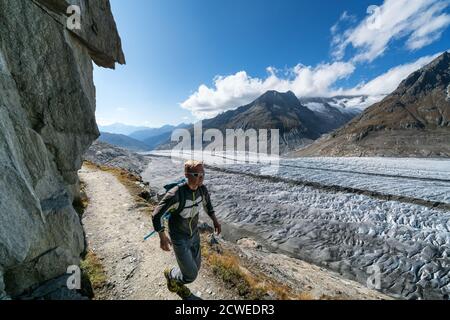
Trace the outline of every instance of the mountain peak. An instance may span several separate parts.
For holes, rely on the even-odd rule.
[[[449,51],[445,51],[442,55],[437,58],[440,59],[438,58],[445,59],[448,61],[450,60],[450,53]]]
[[[261,97],[270,96],[295,96],[295,94],[291,91],[290,90],[286,92],[281,92],[274,90],[268,90],[268,91],[264,93]]]
[[[279,92],[274,90],[270,90],[265,93],[258,98],[255,102],[258,103],[264,103],[282,105],[286,104],[293,105],[299,105],[300,103],[298,99],[292,91],[288,91],[284,93]]]
[[[442,54],[427,65],[413,73],[402,82],[394,94],[398,95],[402,95],[407,92],[413,95],[420,94],[425,94],[430,91],[448,86],[448,82],[450,81],[450,53],[446,52]]]
[[[423,70],[424,71],[428,71],[432,70],[433,71],[437,71],[450,68],[450,53],[446,51],[444,53],[439,56],[427,65]]]

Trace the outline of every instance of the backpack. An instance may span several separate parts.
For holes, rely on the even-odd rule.
[[[182,178],[174,182],[167,184],[164,186],[165,192],[162,196],[163,197],[166,193],[172,189],[177,186],[179,186],[179,187],[183,185],[187,182],[186,178]],[[168,210],[170,211],[170,214],[177,214],[182,212],[185,206],[186,200],[184,197],[184,193],[180,193],[179,205],[177,209]]]
[[[162,215],[162,220],[166,220],[168,221],[171,215],[171,214],[175,214],[180,213],[184,208],[186,201],[186,200],[183,193],[180,193],[179,205],[177,209],[172,209],[164,213],[163,217]],[[177,186],[182,186],[188,181],[184,178],[183,178],[176,181],[168,184],[164,186],[165,192],[165,193],[157,195],[158,201],[160,201],[165,195],[168,191]],[[146,240],[153,236],[156,232],[157,231],[153,231],[143,238]]]
[[[177,209],[170,209],[169,211],[165,212],[162,218],[162,219],[167,221],[169,220],[171,215],[173,214],[177,214],[181,213],[184,209],[186,201],[185,196],[184,198],[184,193],[180,193],[179,205]],[[183,185],[187,183],[187,182],[186,178],[183,178],[176,181],[168,184],[164,186],[165,192],[162,194],[158,194],[157,196],[159,202],[163,197],[164,197],[167,192],[177,186],[181,187]],[[144,240],[146,240],[153,236],[156,232],[157,231],[152,231],[151,233],[144,237]],[[204,199],[202,189],[200,189],[202,196],[204,202]]]
[[[181,187],[182,186],[187,183],[187,179],[186,178],[182,178],[174,182],[168,184],[164,186],[165,192],[164,194],[158,195],[158,201],[159,200],[161,200],[167,192],[177,186]],[[180,193],[179,197],[179,205],[177,209],[172,209],[167,212],[170,214],[177,214],[181,213],[184,209],[185,207],[186,201],[184,193]],[[203,202],[204,200],[203,193],[201,188],[200,187],[200,192],[202,196]],[[167,220],[168,218],[170,216],[167,216]],[[159,199],[160,195],[161,199]]]

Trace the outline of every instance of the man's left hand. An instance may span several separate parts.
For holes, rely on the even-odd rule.
[[[221,232],[221,225],[216,218],[213,220],[214,228],[215,232],[216,230],[216,232],[218,236]]]

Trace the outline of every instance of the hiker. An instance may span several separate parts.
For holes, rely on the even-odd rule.
[[[184,170],[187,182],[178,185],[168,191],[155,209],[153,215],[153,223],[155,231],[159,233],[161,250],[170,251],[170,246],[172,245],[178,263],[178,267],[165,269],[164,273],[169,291],[176,293],[183,299],[187,299],[193,296],[191,292],[185,285],[193,282],[197,278],[201,263],[200,237],[198,228],[199,212],[199,208],[203,207],[205,211],[212,220],[217,234],[221,234],[221,226],[216,217],[214,211],[207,188],[203,184],[205,172],[204,167],[202,162],[190,160],[185,163]],[[168,210],[171,214],[168,222],[170,239],[166,233],[162,221],[162,217]]]

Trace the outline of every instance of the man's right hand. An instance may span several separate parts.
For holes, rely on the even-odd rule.
[[[170,251],[170,247],[172,244],[171,240],[169,238],[164,231],[159,233],[160,239],[160,246],[163,251]]]

